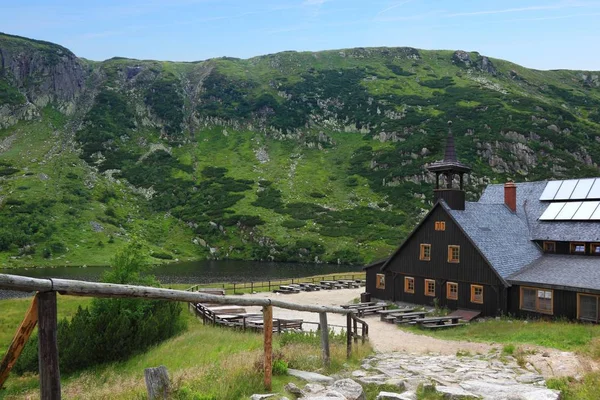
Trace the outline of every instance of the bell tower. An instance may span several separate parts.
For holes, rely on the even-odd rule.
[[[454,140],[451,129],[452,121],[448,121],[448,133],[444,158],[443,160],[434,162],[427,167],[428,171],[436,173],[436,182],[434,191],[434,195],[436,202],[440,199],[444,199],[450,208],[456,210],[465,210],[464,175],[471,171],[470,167],[460,162],[457,158],[455,149]],[[456,176],[459,176],[459,183],[457,188],[454,182]]]

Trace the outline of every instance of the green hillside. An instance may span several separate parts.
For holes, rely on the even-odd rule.
[[[238,259],[359,263],[387,255],[408,233],[432,201],[432,180],[423,166],[442,157],[447,121],[451,119],[460,159],[474,168],[469,184],[469,197],[475,200],[486,183],[591,176],[598,176],[600,153],[600,71],[536,71],[472,52],[428,51],[409,48],[362,48],[317,52],[287,52],[246,59],[220,58],[189,64],[116,58],[97,63],[80,59],[63,47],[0,33],[0,239],[0,264],[10,266],[107,263],[118,243],[135,236],[146,242],[155,259],[233,258]]]

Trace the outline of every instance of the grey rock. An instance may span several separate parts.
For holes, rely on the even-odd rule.
[[[293,383],[291,382],[287,384],[286,384],[284,388],[286,391],[296,396],[296,397],[300,397],[304,396],[304,392]]]
[[[514,399],[517,400],[560,400],[560,393],[554,390],[543,388],[535,387],[518,383],[512,384],[506,382],[500,383],[494,383],[482,381],[466,381],[459,384],[462,388],[485,399],[494,400]]]
[[[363,377],[367,376],[367,372],[363,370],[355,370],[357,371],[353,371],[351,375],[354,377]]]
[[[376,398],[376,400],[408,400],[408,398],[403,394],[391,392],[381,391]],[[417,398],[415,393],[414,396],[414,400],[418,399]],[[412,397],[411,400],[413,399]]]
[[[275,394],[253,394],[250,399],[253,400],[260,400],[268,398],[275,396]]]
[[[96,232],[100,232],[104,231],[104,227],[99,223],[94,221],[90,221],[90,225],[91,225],[93,231]]]
[[[516,379],[519,383],[536,383],[544,381],[544,379],[541,375],[533,373],[529,373],[518,376]]]
[[[309,383],[305,385],[304,390],[305,392],[310,393],[317,393],[325,390],[325,388],[324,386],[317,383]]]
[[[363,389],[361,385],[351,379],[343,379],[337,381],[332,385],[328,388],[340,393],[348,400],[367,400]]]
[[[385,383],[389,378],[388,376],[384,375],[372,375],[374,376],[369,376],[357,377],[356,380],[362,384],[378,384],[380,385]]]
[[[288,374],[295,377],[302,379],[308,382],[312,382],[319,383],[329,384],[333,383],[334,379],[333,378],[316,373],[304,371],[293,369],[288,369]]]
[[[459,387],[447,386],[437,386],[436,389],[437,392],[443,395],[444,399],[454,400],[471,399],[477,399],[480,397]]]

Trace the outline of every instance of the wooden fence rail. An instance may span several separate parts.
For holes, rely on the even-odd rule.
[[[328,330],[326,313],[333,313],[347,315],[347,334],[348,356],[350,356],[353,336],[350,327],[358,322],[350,309],[312,305],[304,305],[278,300],[262,298],[244,298],[237,296],[220,296],[206,293],[139,286],[57,279],[41,279],[5,274],[0,274],[0,289],[33,292],[38,292],[39,340],[40,390],[42,399],[60,399],[60,375],[58,363],[56,294],[108,298],[140,298],[195,303],[208,303],[263,307],[263,314],[265,362],[265,386],[269,391],[271,387],[272,349],[272,306],[292,310],[319,313],[320,317],[324,364],[329,362]],[[0,377],[10,372],[0,369]]]
[[[329,280],[333,281],[340,280],[365,280],[365,273],[356,272],[358,273],[342,274],[326,275],[303,278],[285,278],[272,280],[260,281],[240,282],[222,283],[217,285],[213,284],[200,284],[192,286],[189,290],[195,291],[204,287],[221,288],[225,290],[231,290],[235,293],[247,290],[252,292],[256,289],[266,289],[269,291],[280,287],[278,286],[290,284],[310,283],[314,284],[324,280]]]

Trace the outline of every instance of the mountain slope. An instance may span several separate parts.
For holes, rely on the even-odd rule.
[[[468,194],[474,199],[487,182],[597,176],[600,157],[600,84],[598,72],[531,70],[511,63],[461,51],[426,51],[409,48],[363,48],[318,52],[286,52],[244,60],[223,58],[191,63],[144,61],[118,58],[97,62],[80,59],[58,45],[0,34],[0,198],[0,258],[10,265],[82,263],[105,263],[114,245],[134,235],[145,241],[157,258],[194,258],[199,257],[360,263],[386,254],[405,237],[421,213],[431,205],[431,180],[423,166],[441,157],[448,120],[452,120],[460,159],[474,167]]]

